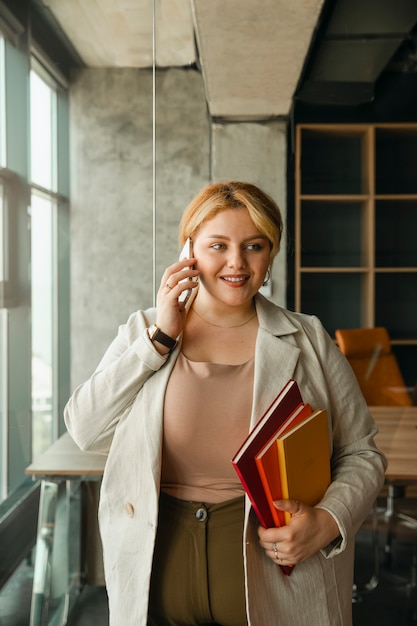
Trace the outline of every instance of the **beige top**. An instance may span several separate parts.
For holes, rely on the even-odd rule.
[[[245,492],[230,461],[248,433],[252,406],[254,363],[253,358],[241,365],[230,365],[207,362],[193,362],[180,353],[169,380],[165,398],[161,487],[164,492],[184,500],[211,503],[221,502],[241,495]]]

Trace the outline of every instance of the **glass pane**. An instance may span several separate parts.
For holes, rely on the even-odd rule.
[[[4,43],[4,39],[0,34],[0,167],[6,167],[6,116],[5,93],[5,59],[4,52],[5,48]]]
[[[55,135],[53,127],[55,95],[48,84],[41,79],[34,71],[31,71],[30,89],[31,111],[31,178],[32,182],[47,189],[55,190],[55,182],[53,173],[55,166],[54,161],[53,136]]]
[[[32,249],[32,389],[33,433],[32,451],[34,459],[52,443],[54,431],[53,390],[54,340],[54,281],[53,258],[53,205],[50,200],[34,193],[32,199],[31,241]]]
[[[7,310],[0,308],[0,503],[7,495],[7,439],[6,435],[8,407],[7,396]]]
[[[4,189],[2,184],[0,181],[0,308],[2,305],[3,291],[4,287],[4,283],[7,277],[7,262],[5,253],[7,248],[7,243],[5,239],[6,233],[6,221],[4,201]]]

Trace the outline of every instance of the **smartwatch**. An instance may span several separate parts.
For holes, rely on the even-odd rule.
[[[159,328],[156,324],[152,324],[148,329],[148,336],[152,342],[156,341],[161,344],[168,348],[170,352],[174,350],[177,344],[177,341],[164,333]]]

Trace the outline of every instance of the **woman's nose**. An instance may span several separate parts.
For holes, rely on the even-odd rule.
[[[246,263],[244,255],[241,249],[239,248],[237,249],[231,250],[229,255],[228,262],[228,267],[235,269],[242,269],[245,267]]]

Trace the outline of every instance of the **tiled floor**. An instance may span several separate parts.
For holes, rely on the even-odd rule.
[[[389,569],[383,562],[379,585],[372,591],[362,596],[361,600],[353,604],[353,626],[411,626],[417,624],[417,586],[407,589],[407,582],[411,581],[411,564],[417,553],[417,538],[408,533],[404,540],[394,542],[392,564]],[[29,563],[23,563],[14,577],[11,578],[0,593],[0,626],[29,626],[30,598],[32,588],[33,570]],[[69,626],[108,626],[107,601],[106,593],[104,587],[87,587],[83,591],[71,614]],[[356,556],[356,571],[355,580],[360,584],[369,578],[373,569],[371,538],[369,531],[363,530],[358,534]],[[319,623],[310,626],[321,626]]]

